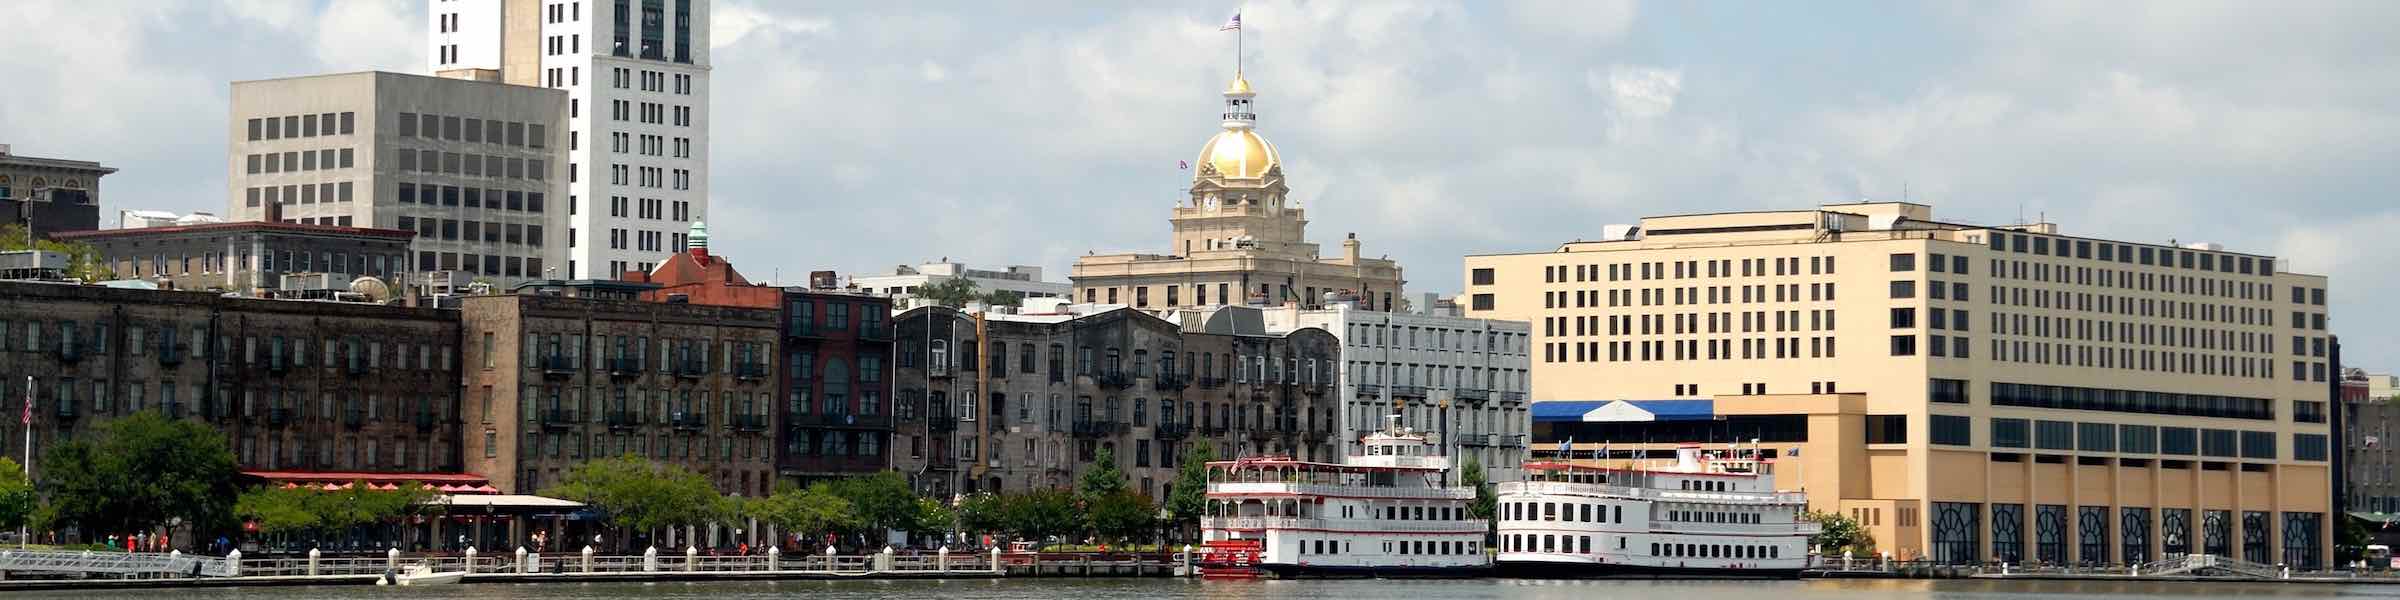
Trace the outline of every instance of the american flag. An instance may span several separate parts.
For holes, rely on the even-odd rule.
[[[35,387],[35,378],[29,374],[26,379],[26,392],[21,419],[21,424],[30,426],[32,413],[32,404],[34,399]]]
[[[1241,29],[1241,16],[1236,12],[1225,25],[1221,26],[1220,31],[1232,31]]]

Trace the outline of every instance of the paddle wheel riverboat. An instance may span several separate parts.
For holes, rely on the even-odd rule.
[[[1555,462],[1526,463],[1527,480],[1498,485],[1498,567],[1504,574],[1532,576],[1660,576],[1730,578],[1792,578],[1807,566],[1809,538],[1819,531],[1818,525],[1800,518],[1807,502],[1803,493],[1775,492],[1770,462],[1748,458],[1722,459],[1704,454],[1697,445],[1678,447],[1676,463],[1656,468],[1611,468]]]
[[[1471,517],[1468,505],[1474,497],[1473,488],[1451,485],[1448,457],[1433,455],[1423,435],[1395,426],[1363,438],[1363,455],[1348,456],[1341,464],[1299,461],[1286,457],[1259,457],[1208,463],[1207,511],[1202,520],[1203,546],[1197,560],[1205,577],[1308,576],[1398,577],[1447,577],[1485,575],[1493,567],[1483,543],[1488,521]]]

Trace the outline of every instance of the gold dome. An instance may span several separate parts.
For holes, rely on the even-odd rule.
[[[1221,177],[1232,179],[1261,179],[1279,164],[1279,157],[1273,146],[1249,128],[1225,129],[1209,140],[1200,151],[1199,164],[1212,166]]]
[[[1230,82],[1228,89],[1223,93],[1230,94],[1254,94],[1252,87],[1246,79],[1238,77]]]

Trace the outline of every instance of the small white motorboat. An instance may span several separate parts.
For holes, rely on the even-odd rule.
[[[404,586],[450,584],[455,584],[461,581],[466,573],[462,571],[450,572],[438,572],[427,566],[419,565],[411,567],[404,572],[391,577],[391,583]]]

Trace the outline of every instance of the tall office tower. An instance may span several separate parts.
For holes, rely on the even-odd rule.
[[[382,72],[357,72],[232,83],[228,159],[229,217],[234,219],[415,231],[410,258],[399,265],[369,264],[370,254],[356,254],[357,264],[337,266],[311,260],[309,252],[262,255],[237,271],[411,274],[408,284],[453,285],[480,278],[502,285],[544,277],[565,255],[565,209],[555,206],[564,190],[557,159],[564,102],[563,92],[495,83]]]
[[[708,0],[429,0],[431,68],[442,76],[495,81],[563,90],[568,94],[567,176],[568,238],[566,278],[613,278],[629,270],[647,271],[683,246],[690,223],[705,219],[707,202]]]

